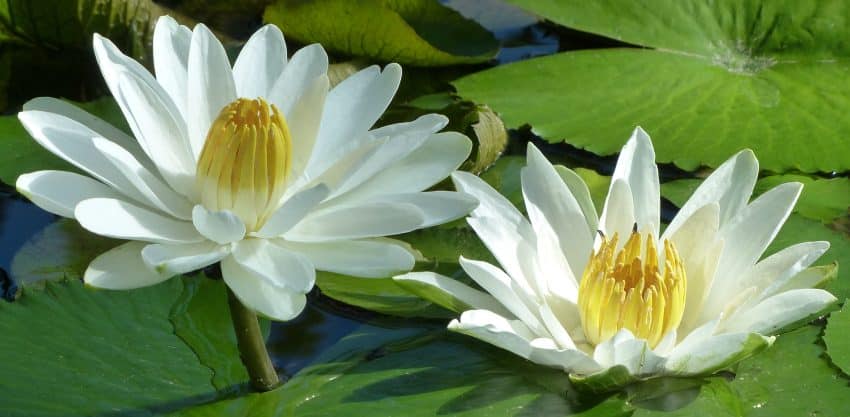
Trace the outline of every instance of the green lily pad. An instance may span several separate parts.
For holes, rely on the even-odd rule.
[[[604,156],[618,152],[636,125],[642,126],[653,138],[659,162],[671,162],[689,171],[703,165],[716,167],[735,152],[748,146],[756,152],[764,169],[772,171],[832,172],[850,170],[850,153],[833,151],[842,148],[850,132],[850,121],[841,111],[850,105],[850,85],[844,81],[850,66],[850,44],[845,22],[850,10],[850,5],[826,0],[805,2],[791,0],[743,2],[724,0],[709,3],[672,0],[645,2],[514,0],[510,2],[562,25],[645,47],[575,51],[509,64],[464,77],[454,83],[460,96],[489,106],[500,115],[509,129],[531,124],[533,132],[552,142],[565,142]]]
[[[848,415],[850,408],[846,400],[850,392],[847,379],[838,374],[823,356],[824,348],[817,342],[821,328],[817,326],[808,326],[779,336],[774,346],[762,353],[742,362],[737,370],[735,379],[730,382],[722,378],[712,378],[710,383],[704,386],[696,400],[683,408],[671,413],[640,409],[633,416],[701,416],[770,417],[799,416],[840,417]]]
[[[571,390],[566,374],[560,371],[534,365],[488,345],[440,330],[407,329],[393,330],[367,326],[345,338],[318,359],[315,364],[303,370],[281,388],[265,394],[255,394],[180,411],[171,416],[240,416],[245,415],[310,416],[357,415],[408,416],[412,417],[441,415],[464,416],[627,416],[631,410],[621,399],[610,397],[584,404],[567,397]]]
[[[850,332],[850,306],[846,300],[843,307],[840,311],[831,312],[823,339],[826,345],[828,354],[832,363],[839,367],[846,375],[850,375],[850,338],[847,337]]]
[[[132,291],[100,291],[84,287],[79,281],[47,282],[43,290],[26,288],[14,303],[0,302],[0,357],[0,392],[4,393],[0,406],[0,414],[7,416],[60,416],[117,414],[152,415],[211,400],[216,397],[212,370],[200,362],[198,356],[176,334],[169,318],[172,308],[183,292],[182,280],[174,279],[156,286]]]
[[[314,1],[292,0],[277,0],[265,10],[264,21],[280,26],[286,35],[303,43],[318,42],[331,51],[380,61],[422,66],[437,66],[483,62],[494,57],[498,49],[498,43],[492,35],[478,24],[463,17],[458,13],[434,1],[426,0],[365,0],[354,2],[343,0],[324,0]]]
[[[74,219],[61,219],[49,225],[29,239],[15,254],[11,266],[11,276],[20,286],[46,280],[77,279],[82,278],[84,272],[92,260],[102,253],[119,245],[121,241],[93,234],[84,229]]]

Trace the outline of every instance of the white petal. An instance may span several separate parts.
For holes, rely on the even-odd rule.
[[[826,282],[835,276],[837,269],[837,262],[833,262],[832,264],[807,268],[783,283],[783,285],[775,287],[772,286],[766,291],[762,295],[766,297],[791,290],[822,287]]]
[[[469,335],[479,339],[529,360],[531,351],[530,341],[537,337],[521,320],[509,320],[494,313],[486,310],[471,310],[463,312],[460,318],[450,322],[448,326],[449,330]]]
[[[326,74],[322,74],[310,82],[301,96],[295,104],[287,117],[287,121],[292,139],[292,173],[297,176],[303,173],[310,159],[321,122],[326,97],[329,87],[329,81]]]
[[[77,167],[114,189],[140,202],[146,202],[147,198],[138,193],[134,186],[125,177],[95,146],[93,138],[97,137],[97,133],[76,122],[61,115],[38,111],[25,111],[18,114],[23,125],[36,141],[48,150]]]
[[[98,135],[115,143],[126,150],[148,169],[156,171],[156,167],[140,146],[137,140],[124,132],[103,120],[68,102],[50,97],[39,97],[31,100],[23,105],[23,110],[27,112],[31,110],[57,114],[72,120],[84,126]]]
[[[221,244],[226,244],[238,241],[244,238],[246,231],[246,226],[236,215],[229,211],[222,211],[214,212],[207,209],[201,205],[196,205],[192,210],[192,223],[199,233],[208,239]]]
[[[591,197],[589,188],[582,178],[572,170],[561,165],[555,165],[554,167],[561,178],[567,186],[573,196],[576,200],[587,222],[589,232],[593,234],[598,230],[598,214]]]
[[[532,350],[530,354],[529,360],[536,363],[552,367],[560,368],[569,373],[581,375],[591,374],[602,370],[603,367],[582,351],[571,349],[562,349],[557,347],[551,339],[543,338],[539,338],[531,341]]]
[[[425,143],[428,138],[446,124],[447,119],[442,115],[429,114],[418,118],[412,122],[394,125],[390,131],[375,137],[382,143],[375,152],[371,154],[367,160],[333,191],[333,196],[340,195],[363,183],[410,154]],[[308,172],[313,174],[324,171],[324,166],[349,153],[351,149],[361,143],[348,137],[349,141],[344,145],[340,144],[328,151],[329,153],[322,154],[320,149],[315,150],[309,163]]]
[[[367,132],[387,108],[398,87],[401,77],[401,66],[389,63],[381,73],[376,66],[369,67],[354,74],[344,80],[329,92],[326,101],[320,129],[316,141],[313,157],[323,159],[330,155],[337,155],[339,151],[344,149],[348,142],[358,139]],[[310,166],[316,161],[311,161]]]
[[[191,219],[191,203],[183,196],[178,194],[164,183],[156,176],[139,163],[131,154],[116,144],[105,139],[96,137],[92,139],[95,147],[116,169],[120,171],[128,182],[137,190],[138,194],[144,198],[143,203],[163,211],[175,217],[182,219]]]
[[[132,240],[139,240],[157,243],[187,243],[198,242],[203,239],[194,228],[191,223],[174,219],[117,199],[103,198],[93,198],[82,201],[77,204],[74,215],[83,227],[92,232],[104,236]]]
[[[221,261],[221,268],[224,281],[242,303],[251,309],[274,320],[287,321],[295,318],[304,308],[306,304],[306,298],[304,294],[269,284],[264,278],[243,267],[230,256],[225,258]]]
[[[413,255],[401,245],[390,241],[374,240],[351,240],[331,242],[311,243],[294,242],[279,240],[275,243],[292,251],[306,256],[318,270],[360,277],[368,277],[383,278],[412,269],[415,263]]]
[[[291,112],[295,104],[302,96],[312,81],[321,75],[326,74],[328,69],[328,56],[320,44],[311,44],[295,52],[267,96],[271,103],[274,103],[287,118],[291,118]]]
[[[163,101],[137,79],[126,73],[117,74],[117,88],[115,97],[121,106],[128,123],[148,156],[156,165],[160,173],[170,186],[181,194],[189,196],[194,192],[195,161],[190,149],[185,127],[179,115],[171,112],[164,106]]]
[[[187,110],[188,58],[190,48],[192,33],[187,27],[180,25],[170,16],[161,16],[157,21],[154,31],[153,48],[153,60],[157,81],[170,96],[185,119]]]
[[[591,254],[594,235],[586,228],[587,222],[577,201],[554,168],[534,145],[529,143],[527,152],[528,156],[528,166],[522,169],[521,174],[522,190],[530,220],[537,235],[542,227],[549,227],[558,239],[558,246],[568,262],[574,276],[581,274]]]
[[[442,132],[431,135],[421,146],[399,161],[375,174],[372,178],[360,185],[351,193],[361,200],[375,195],[422,191],[434,185],[444,179],[467,159],[472,148],[472,143],[466,136],[456,132]]]
[[[719,205],[715,202],[707,205],[692,213],[671,236],[667,237],[675,246],[684,264],[687,278],[686,298],[681,327],[683,332],[687,333],[696,326],[704,303],[712,284],[719,254],[717,236],[719,225]]]
[[[817,289],[797,289],[775,295],[764,300],[750,309],[740,311],[723,324],[723,331],[730,332],[753,332],[766,335],[773,334],[785,326],[808,317],[821,311],[837,300],[834,296],[825,290]]]
[[[575,350],[576,346],[574,342],[558,318],[551,309],[548,304],[542,303],[539,307],[538,314],[543,324],[552,336],[554,341],[556,341],[559,348]]]
[[[721,226],[725,224],[735,216],[747,205],[758,175],[758,163],[752,151],[744,150],[727,160],[710,175],[697,189],[679,211],[677,215],[665,231],[665,236],[674,233],[692,213],[708,204],[717,202],[720,208],[719,217]]]
[[[829,242],[822,241],[804,242],[786,248],[757,263],[741,280],[739,288],[755,287],[761,293],[759,299],[777,292],[776,290],[784,286],[786,282],[807,268],[826,252],[830,246]]]
[[[432,191],[430,192],[423,192],[386,195],[374,197],[370,201],[377,202],[400,203],[410,204],[420,209],[424,215],[424,223],[420,226],[422,228],[445,223],[465,216],[477,206],[478,202],[475,198],[467,194],[457,192],[443,191]]]
[[[96,34],[94,38],[94,52],[106,82],[119,105],[131,129],[145,153],[156,165],[163,176],[170,185],[184,195],[188,195],[190,189],[186,175],[191,176],[195,169],[194,162],[190,149],[185,123],[177,106],[149,72],[137,62],[123,55],[111,41]]]
[[[737,333],[731,334],[727,333],[706,338],[701,343],[685,345],[681,344],[674,349],[668,357],[665,366],[668,374],[685,376],[692,375],[701,375],[711,373],[728,366],[757,352],[769,346],[773,341],[774,337],[766,337],[753,333]]]
[[[495,298],[516,317],[521,320],[538,335],[549,335],[538,318],[537,313],[530,309],[530,305],[538,305],[532,298],[533,296],[518,288],[510,277],[498,268],[486,262],[466,259],[461,255],[459,264],[469,276],[480,286]]]
[[[218,116],[222,108],[237,98],[232,71],[224,48],[205,25],[199,23],[193,31],[188,61],[188,115],[186,119],[188,128],[189,140],[194,160],[198,158],[202,149],[209,129],[212,123]]]
[[[309,212],[317,206],[329,195],[330,191],[328,187],[323,184],[318,185],[301,191],[286,200],[283,205],[272,214],[260,230],[251,234],[255,236],[268,238],[278,236],[286,232],[305,217]]]
[[[147,267],[164,276],[172,276],[189,272],[204,268],[219,261],[229,254],[229,247],[219,245],[214,242],[203,242],[191,244],[151,244],[144,247],[140,253]]]
[[[80,202],[87,199],[99,197],[114,198],[122,198],[122,196],[111,188],[97,181],[85,176],[74,173],[62,171],[37,171],[19,176],[16,182],[17,191],[41,208],[56,215],[73,218],[75,206]]]
[[[663,368],[665,360],[654,352],[643,339],[636,339],[628,329],[622,329],[606,341],[596,346],[593,359],[604,367],[620,365],[625,366],[632,375],[638,376],[655,375]]]
[[[389,203],[369,203],[353,206],[337,206],[312,213],[283,235],[289,240],[307,242],[316,242],[386,236],[404,233],[420,228],[424,221],[424,215],[421,210],[411,204]]]
[[[802,185],[798,183],[785,183],[763,194],[739,213],[735,218],[721,227],[720,234],[724,242],[724,248],[719,260],[714,282],[703,309],[703,319],[716,316],[726,303],[739,289],[735,286],[741,274],[753,266],[776,235],[790,213],[802,189]]]
[[[477,217],[497,218],[512,224],[519,231],[522,236],[533,236],[530,225],[520,211],[510,203],[507,199],[478,177],[467,172],[459,171],[452,173],[452,178],[457,190],[472,195],[479,200],[479,206],[473,211],[472,216]]]
[[[600,227],[605,236],[611,240],[615,234],[619,237],[618,249],[622,248],[630,235],[635,224],[633,196],[628,184],[623,179],[617,179],[612,182],[600,220]],[[597,236],[597,243],[601,240]]]
[[[279,245],[274,244],[265,239],[247,239],[235,245],[231,256],[243,269],[251,271],[254,275],[263,279],[267,284],[292,291],[305,294],[310,291],[315,283],[315,267],[305,255],[287,249]]]
[[[491,295],[466,285],[452,278],[428,271],[429,272],[413,272],[393,277],[394,281],[406,289],[417,288],[427,288],[426,293],[442,293],[442,297],[449,297],[457,300],[456,304],[466,304],[456,307],[463,307],[461,312],[467,310],[487,310],[503,317],[514,318],[513,314]],[[416,292],[420,297],[422,293]],[[437,302],[436,300],[428,299],[432,301]]]
[[[488,249],[493,255],[508,275],[514,279],[528,293],[537,292],[532,288],[537,288],[537,277],[527,273],[529,268],[525,267],[523,261],[536,256],[536,248],[532,247],[534,240],[528,241],[523,238],[513,225],[503,218],[483,217],[468,217],[467,222],[473,229]]]
[[[618,159],[612,178],[612,183],[617,180],[622,180],[628,183],[634,200],[634,216],[640,233],[648,232],[658,237],[658,230],[660,223],[660,191],[658,170],[655,161],[655,155],[650,138],[642,128],[637,127],[629,140],[623,148]]]
[[[84,274],[85,283],[94,287],[117,290],[131,289],[149,286],[162,282],[171,276],[159,274],[148,268],[143,261],[141,251],[146,244],[142,242],[127,242],[100,255],[91,262]]]
[[[282,72],[287,60],[287,49],[282,32],[274,25],[269,24],[264,26],[255,32],[243,47],[236,60],[233,67],[233,76],[235,83],[235,88],[238,96],[247,98],[266,97]]]

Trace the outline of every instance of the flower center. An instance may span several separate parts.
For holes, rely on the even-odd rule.
[[[647,235],[643,249],[639,232],[633,232],[623,248],[617,253],[618,237],[616,233],[611,240],[604,237],[601,246],[592,256],[583,273],[578,295],[578,301],[583,329],[588,341],[595,345],[604,342],[622,329],[628,329],[638,338],[645,339],[653,349],[666,333],[679,325],[684,310],[686,291],[686,276],[684,266],[674,245],[668,240],[664,240],[664,265],[661,269],[653,235]]]
[[[252,100],[241,98],[225,106],[212,124],[198,160],[196,184],[202,204],[208,209],[215,211],[228,210],[239,216],[250,232],[260,228],[267,218],[277,207],[284,190],[291,159],[291,137],[284,117],[276,107],[259,98]]]

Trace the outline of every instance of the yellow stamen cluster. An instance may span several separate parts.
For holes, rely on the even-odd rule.
[[[285,183],[291,161],[291,137],[284,117],[276,107],[259,98],[252,100],[240,98],[224,107],[210,128],[197,165],[197,185],[201,202],[207,209],[215,211],[228,210],[237,215],[245,224],[249,231],[257,230],[276,208],[285,188]]]
[[[659,268],[658,254],[653,236],[647,234],[644,249],[639,232],[633,232],[623,248],[617,253],[618,238],[616,234],[610,239],[604,238],[600,247],[591,257],[582,277],[579,290],[578,301],[583,329],[587,340],[595,346],[614,336],[620,329],[628,329],[638,338],[647,340],[650,346],[654,348],[666,333],[679,325],[684,309],[686,293],[686,278],[684,266],[674,245],[668,240],[664,240],[664,269]]]

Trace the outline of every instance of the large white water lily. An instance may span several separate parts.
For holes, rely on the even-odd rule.
[[[397,64],[366,68],[329,89],[328,56],[318,44],[301,48],[288,59],[283,34],[273,25],[263,27],[248,40],[232,67],[222,46],[205,25],[197,25],[193,31],[164,16],[156,24],[153,48],[155,76],[119,51],[111,41],[95,34],[94,51],[103,76],[132,130],[133,137],[66,102],[41,97],[26,104],[18,118],[37,142],[89,175],[58,171],[39,171],[20,176],[16,188],[46,211],[77,219],[84,228],[101,235],[131,240],[95,258],[83,276],[88,285],[113,289],[128,289],[155,284],[176,275],[221,262],[222,278],[241,301],[252,309],[276,320],[290,320],[305,307],[305,294],[314,286],[316,269],[367,277],[386,276],[411,269],[415,259],[402,243],[384,237],[460,218],[476,206],[475,198],[458,192],[422,192],[446,177],[466,159],[472,146],[467,137],[453,132],[437,133],[448,123],[446,117],[430,114],[411,122],[370,129],[390,103],[400,83],[401,69]]]
[[[551,165],[534,145],[528,145],[527,165],[520,174],[527,217],[478,177],[460,172],[453,175],[456,188],[476,196],[481,202],[467,220],[501,265],[460,257],[461,267],[485,292],[446,277],[424,271],[396,277],[398,283],[463,314],[448,327],[500,347],[534,362],[566,370],[576,379],[605,388],[639,379],[662,375],[699,375],[712,373],[772,344],[776,330],[820,311],[836,299],[828,292],[811,288],[823,277],[820,268],[806,268],[828,249],[828,242],[804,242],[760,259],[793,208],[803,186],[798,183],[782,184],[749,202],[758,173],[758,162],[748,149],[730,158],[707,178],[661,234],[659,180],[652,143],[639,127],[620,153],[602,214],[598,219],[586,185],[572,170]]]

